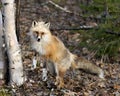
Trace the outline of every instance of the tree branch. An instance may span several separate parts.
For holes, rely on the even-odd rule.
[[[73,13],[71,11],[67,10],[67,9],[60,6],[52,1],[48,1],[49,3],[62,10],[63,11],[67,12],[68,13]]]

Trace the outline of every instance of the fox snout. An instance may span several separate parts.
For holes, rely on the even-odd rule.
[[[37,41],[40,42],[41,38],[39,37],[37,37]]]

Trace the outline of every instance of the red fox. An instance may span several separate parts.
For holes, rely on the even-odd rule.
[[[87,60],[81,57],[76,56],[78,55],[73,54],[68,50],[60,39],[53,35],[52,34],[50,31],[49,26],[50,28],[50,23],[46,23],[42,21],[39,22],[33,21],[30,30],[31,45],[32,49],[36,50],[36,52],[37,52],[42,56],[46,58],[46,60],[48,60],[54,63],[54,65],[55,71],[57,75],[56,76],[56,80],[55,84],[56,84],[58,88],[60,88],[64,87],[64,81],[63,79],[64,75],[69,68],[71,67],[77,69],[82,69],[91,73],[97,74],[100,78],[104,78],[104,73],[102,69],[93,64]]]

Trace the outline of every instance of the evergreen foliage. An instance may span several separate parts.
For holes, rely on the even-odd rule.
[[[114,59],[120,55],[120,23],[120,0],[92,0],[94,1],[87,6],[83,4],[80,4],[80,6],[86,13],[82,15],[86,17],[94,16],[94,18],[97,18],[98,28],[90,30],[85,31],[87,32],[80,31],[84,38],[83,39],[81,43],[80,41],[80,46],[83,47],[87,47],[89,50],[96,51],[96,56],[101,58],[102,57],[106,56],[110,58],[114,58]],[[110,31],[112,33],[109,33]],[[89,42],[89,43],[87,42],[88,40]],[[108,31],[109,29],[109,32]]]

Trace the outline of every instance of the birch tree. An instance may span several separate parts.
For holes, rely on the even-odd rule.
[[[4,24],[4,29],[5,41],[7,49],[7,53],[9,61],[9,63],[10,69],[9,67],[10,73],[10,84],[22,85],[23,84],[25,80],[24,81],[23,68],[21,56],[21,52],[19,44],[17,40],[16,34],[15,23],[15,11],[14,0],[0,0],[2,1],[3,9],[4,22],[3,26]]]

